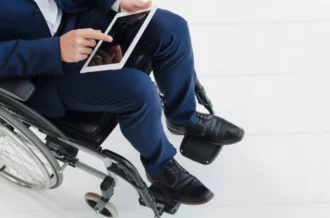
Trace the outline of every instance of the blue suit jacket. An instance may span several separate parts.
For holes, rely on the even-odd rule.
[[[34,0],[0,0],[0,78],[17,77],[29,77],[44,73],[49,73],[55,76],[59,76],[64,74],[63,69],[63,64],[61,60],[59,37],[52,37],[45,20],[42,14],[38,13],[38,7]],[[46,115],[54,117],[64,115],[64,110],[58,97],[56,92],[55,85],[50,81],[45,81],[41,84],[37,84],[36,92],[29,103],[34,107]],[[95,8],[99,9],[100,13],[108,13],[115,0],[55,0],[59,7],[66,13],[73,14],[85,11],[91,8]]]

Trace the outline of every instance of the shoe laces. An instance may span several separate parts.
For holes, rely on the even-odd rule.
[[[173,173],[174,174],[188,173],[177,161],[173,159],[170,166],[168,167],[169,171]]]
[[[209,114],[205,114],[197,112],[196,115],[197,113],[198,123],[204,126],[209,119],[210,114],[209,116]]]

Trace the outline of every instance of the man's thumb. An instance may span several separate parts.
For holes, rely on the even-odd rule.
[[[152,4],[152,0],[140,0],[141,2],[141,6],[145,8],[147,8],[151,6]]]

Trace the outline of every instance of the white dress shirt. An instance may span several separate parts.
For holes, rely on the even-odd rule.
[[[58,7],[55,1],[56,0],[34,0],[38,6],[46,21],[52,36],[54,36],[58,29],[60,25],[62,18],[63,14],[62,10]],[[111,8],[113,10],[118,12],[119,10],[120,4],[120,0],[117,0],[113,5]]]

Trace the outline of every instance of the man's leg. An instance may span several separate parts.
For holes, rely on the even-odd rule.
[[[158,9],[138,43],[137,47],[134,49],[133,56],[144,55],[151,56],[154,75],[160,90],[165,96],[164,107],[167,120],[174,124],[181,126],[189,126],[193,125],[197,122],[195,94],[196,74],[194,68],[194,59],[188,26],[186,21],[181,17],[167,10]],[[97,29],[105,30],[110,22],[104,17],[93,10],[83,13],[79,16],[76,28],[82,28],[91,27]],[[133,25],[128,25],[128,28],[121,32],[122,35],[116,37],[125,38],[125,35],[131,38],[130,32],[136,32]]]
[[[213,198],[213,193],[196,178],[183,169],[173,158],[176,152],[168,140],[164,132],[161,122],[161,107],[159,97],[149,77],[144,73],[136,70],[125,68],[118,71],[100,72],[82,75],[78,73],[80,64],[74,65],[66,66],[66,76],[59,78],[56,82],[63,103],[67,110],[82,111],[109,111],[117,114],[121,129],[125,136],[140,153],[149,178],[170,198],[181,203],[196,204],[206,203]],[[77,20],[75,28],[91,28],[104,30],[109,23],[108,18],[105,18],[95,11],[89,11],[81,14]],[[72,87],[74,83],[74,90]]]
[[[164,192],[167,196],[175,201],[188,204],[198,204],[205,203],[213,198],[213,193],[196,178],[183,169],[173,158],[176,153],[175,149],[168,140],[164,132],[161,120],[161,115],[162,111],[159,97],[151,80],[145,73],[133,69],[126,68],[117,71],[97,72],[86,74],[79,74],[78,72],[68,73],[63,77],[59,77],[56,81],[58,91],[64,106],[68,110],[76,111],[93,112],[107,111],[117,114],[121,130],[123,134],[140,153],[143,164],[151,181],[156,183]]]
[[[140,153],[147,172],[151,175],[158,174],[162,169],[175,155],[176,151],[165,135],[161,121],[161,107],[159,98],[151,80],[145,73],[132,69],[126,68],[118,71],[104,72],[96,72],[88,74],[70,73],[56,81],[58,91],[64,106],[67,110],[76,111],[95,112],[108,111],[117,114],[121,130],[123,134],[129,141]]]
[[[144,54],[151,57],[154,76],[160,90],[165,95],[164,108],[167,119],[179,125],[192,125],[196,123],[196,106],[194,89],[196,82],[196,76],[194,68],[194,59],[187,22],[181,17],[169,11],[161,9],[158,9],[153,17],[134,51],[134,55]]]
[[[144,54],[152,57],[152,64],[155,78],[160,90],[165,96],[164,106],[168,129],[173,133],[183,135],[194,135],[203,136],[208,140],[217,145],[224,145],[239,142],[244,137],[244,130],[219,117],[214,116],[210,116],[196,112],[195,89],[196,79],[196,75],[194,67],[194,57],[191,43],[190,34],[187,22],[180,16],[166,10],[158,9],[150,23],[139,41],[133,55],[139,55]],[[84,26],[97,28],[102,30],[106,29],[109,23],[108,19],[102,17],[97,13],[89,13],[83,13],[79,20],[78,27]],[[128,34],[131,31],[135,32],[134,26],[130,25],[128,29],[124,31]]]
[[[168,127],[170,131],[176,134],[191,135],[201,135],[213,142],[221,145],[234,143],[240,141],[243,137],[244,131],[240,128],[219,117],[205,115],[200,113],[196,113],[195,88],[196,80],[196,75],[194,67],[194,57],[189,30],[187,22],[181,17],[169,11],[158,9],[142,37],[134,53],[143,53],[152,56],[152,64],[156,81],[161,91],[165,96],[164,104]]]

